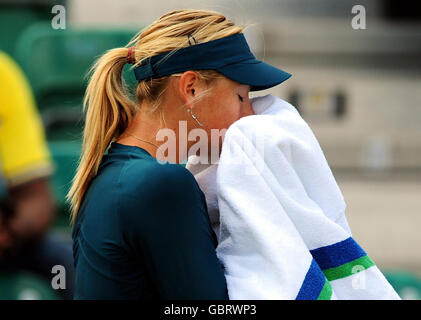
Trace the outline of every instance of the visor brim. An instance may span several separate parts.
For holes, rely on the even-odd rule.
[[[258,91],[267,89],[276,86],[291,77],[291,74],[259,60],[254,59],[238,63],[231,64],[217,69],[218,71],[228,78],[242,84],[250,85],[250,91]]]

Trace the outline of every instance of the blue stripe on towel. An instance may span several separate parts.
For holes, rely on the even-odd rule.
[[[350,237],[340,242],[327,246],[315,249],[310,251],[313,257],[322,270],[337,267],[362,257],[366,255],[366,253],[357,243],[352,237]]]
[[[312,262],[301,287],[295,300],[314,300],[318,299],[326,280],[325,276],[318,265],[314,259],[312,259]]]

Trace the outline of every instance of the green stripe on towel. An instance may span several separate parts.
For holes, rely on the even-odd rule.
[[[375,264],[368,255],[361,257],[350,262],[342,265],[341,266],[323,270],[323,272],[328,280],[331,281],[347,277],[361,271],[369,268],[375,265]]]
[[[332,288],[328,280],[326,278],[325,283],[321,291],[317,300],[330,300],[332,296]]]

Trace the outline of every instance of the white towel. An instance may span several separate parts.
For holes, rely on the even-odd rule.
[[[219,165],[193,165],[190,158],[186,167],[192,171],[206,196],[213,226],[218,237],[217,255],[224,265],[230,299],[399,299],[399,297],[373,262],[352,237],[345,215],[346,204],[317,140],[310,128],[292,105],[272,95],[252,99],[252,105],[256,115],[245,117],[232,124],[225,134]]]

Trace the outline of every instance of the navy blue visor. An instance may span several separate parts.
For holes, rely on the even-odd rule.
[[[291,74],[266,63],[256,59],[249,47],[243,33],[239,33],[234,35],[199,44],[195,44],[187,47],[181,48],[171,52],[165,52],[144,60],[139,66],[134,69],[135,76],[138,81],[149,80],[159,78],[165,76],[190,70],[215,70],[232,80],[245,85],[250,85],[250,91],[255,91],[267,89],[276,86],[291,77]]]

